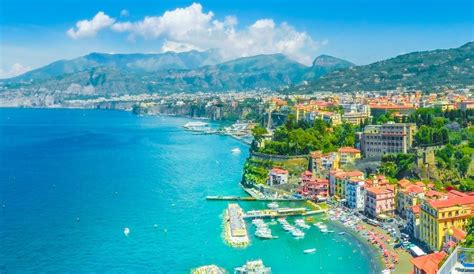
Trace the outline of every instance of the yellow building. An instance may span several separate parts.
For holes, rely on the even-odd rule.
[[[361,154],[360,150],[356,149],[352,147],[342,147],[338,149],[339,159],[339,165],[342,166],[349,164],[354,164],[356,160],[360,159],[361,158]]]
[[[446,234],[453,228],[457,228],[462,230],[466,230],[466,225],[470,217],[474,216],[474,196],[465,195],[461,197],[451,197],[445,200],[429,201],[422,203],[420,215],[420,239],[427,244],[430,249],[434,251],[438,250],[442,247]]]

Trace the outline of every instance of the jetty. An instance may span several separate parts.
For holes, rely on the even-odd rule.
[[[250,197],[230,196],[208,196],[207,195],[206,200],[210,200],[219,201],[217,200],[224,201],[306,201],[309,199],[295,198],[270,198],[262,197],[264,198]]]
[[[229,204],[224,214],[224,235],[226,242],[230,245],[234,247],[246,247],[250,242],[247,231],[245,222],[243,218],[244,214],[242,208],[237,204],[233,203]]]
[[[274,218],[292,216],[305,216],[312,215],[325,212],[326,210],[322,209],[318,210],[308,210],[308,209],[304,207],[299,207],[301,208],[288,208],[270,209],[256,210],[248,211],[248,212],[244,214],[243,218]]]

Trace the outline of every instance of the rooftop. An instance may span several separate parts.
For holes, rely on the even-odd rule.
[[[339,148],[338,152],[343,153],[360,153],[360,150],[357,149],[352,147],[343,147]]]
[[[473,204],[474,206],[474,196],[463,196],[465,197],[460,197],[450,198],[442,200],[436,200],[427,202],[434,208],[438,209],[456,206],[463,205],[468,205]]]
[[[422,270],[427,274],[436,274],[437,270],[439,269],[439,265],[441,262],[447,255],[445,252],[435,252],[437,253],[432,253],[427,255],[418,257],[411,260],[412,264],[417,268],[420,270]]]

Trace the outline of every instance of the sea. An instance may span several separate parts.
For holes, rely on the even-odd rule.
[[[182,125],[191,120],[183,118],[156,116],[137,116],[125,111],[103,110],[0,108],[0,231],[0,272],[130,272],[189,273],[191,269],[204,265],[215,264],[233,273],[233,268],[259,258],[276,273],[380,273],[377,260],[367,246],[349,234],[339,235],[339,225],[327,224],[336,233],[322,234],[314,226],[307,230],[304,239],[295,239],[277,224],[269,226],[278,239],[260,240],[253,235],[254,229],[251,223],[247,223],[252,242],[247,248],[232,248],[223,241],[222,215],[229,202],[222,201],[206,201],[206,195],[245,195],[239,184],[243,165],[248,155],[248,146],[230,137],[215,135],[197,135],[183,130]],[[263,208],[267,205],[262,202],[239,202],[245,210]],[[314,254],[303,254],[304,249],[317,248]],[[231,153],[233,148],[240,148],[241,154]],[[125,227],[129,229],[128,237],[124,232]]]

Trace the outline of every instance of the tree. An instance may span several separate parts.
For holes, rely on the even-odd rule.
[[[463,156],[459,162],[459,170],[462,176],[465,177],[467,175],[471,161],[471,157],[470,157],[467,155]]]
[[[471,217],[466,228],[467,235],[465,241],[464,246],[470,248],[474,248],[474,218]]]
[[[266,128],[262,127],[259,124],[252,129],[252,135],[253,135],[255,140],[258,142],[262,139],[264,135],[268,133]]]

